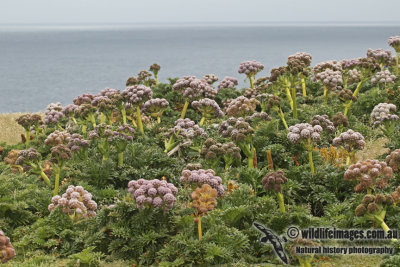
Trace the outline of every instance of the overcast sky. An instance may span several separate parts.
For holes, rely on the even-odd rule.
[[[10,0],[0,0],[0,24],[46,24],[121,23],[149,23],[166,22],[170,23],[183,22],[291,22],[295,21],[304,22],[367,22],[371,23],[378,22],[399,22],[400,0],[269,0],[140,0]]]

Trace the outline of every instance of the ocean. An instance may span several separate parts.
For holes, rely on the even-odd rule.
[[[159,78],[161,82],[166,82],[168,77],[178,77],[186,75],[202,76],[209,73],[215,74],[221,79],[225,76],[233,76],[239,79],[241,88],[245,86],[245,77],[237,72],[240,62],[254,59],[264,64],[265,68],[257,77],[268,76],[271,68],[285,65],[289,55],[302,51],[311,53],[313,57],[312,66],[324,60],[352,58],[365,56],[367,48],[383,48],[392,50],[387,44],[387,39],[391,36],[400,34],[400,26],[326,25],[312,26],[306,25],[166,25],[116,25],[105,27],[101,26],[45,27],[0,26],[0,113],[10,112],[43,111],[49,103],[60,102],[64,105],[71,103],[74,97],[83,93],[96,93],[107,87],[124,89],[127,78],[157,62],[161,67]]]

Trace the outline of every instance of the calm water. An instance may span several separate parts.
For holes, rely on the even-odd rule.
[[[35,111],[44,110],[48,103],[59,101],[64,105],[72,102],[74,97],[85,92],[96,93],[106,87],[123,89],[127,78],[136,74],[155,62],[161,64],[160,80],[164,81],[169,77],[188,75],[201,76],[211,72],[222,78],[227,75],[238,77],[243,86],[244,77],[236,72],[241,61],[255,59],[263,63],[266,67],[260,75],[267,76],[271,68],[284,65],[288,56],[298,51],[306,51],[313,55],[313,64],[330,59],[340,59],[364,56],[368,48],[389,48],[387,44],[388,37],[400,34],[400,27],[390,26],[314,26],[310,27],[302,26],[228,26],[146,27],[138,27],[39,29],[0,28],[0,112]]]

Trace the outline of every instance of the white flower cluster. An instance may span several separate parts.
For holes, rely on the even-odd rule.
[[[341,71],[334,71],[330,69],[326,69],[325,71],[320,72],[315,75],[315,79],[321,81],[324,86],[326,86],[326,88],[330,90],[334,90],[338,88],[336,87],[342,86],[342,78]]]
[[[333,71],[342,71],[342,63],[335,60],[328,60],[330,61],[326,61],[316,64],[313,69],[314,73],[319,73],[324,71],[328,69],[330,69]]]
[[[166,133],[167,136],[174,135],[175,137],[179,137],[183,139],[191,139],[197,137],[202,137],[207,138],[208,134],[200,127],[193,121],[187,118],[183,119],[179,119],[175,121],[175,125],[174,127],[169,129],[168,133]]]
[[[389,38],[388,41],[389,46],[393,47],[397,53],[400,53],[400,36],[393,36]]]
[[[241,63],[240,62],[238,73],[242,74],[242,73],[246,75],[247,76],[255,75],[256,74],[260,71],[264,69],[264,65],[261,63],[255,60],[250,60],[252,61],[245,61]]]
[[[70,133],[63,131],[55,130],[54,132],[48,135],[44,142],[46,146],[55,146],[59,144],[68,144],[71,138],[71,137]]]
[[[92,195],[81,186],[70,185],[62,196],[57,195],[52,198],[51,203],[48,207],[49,211],[53,211],[57,206],[61,207],[62,212],[67,214],[72,217],[77,218],[90,218],[96,216],[97,203],[92,199]]]
[[[204,80],[210,85],[211,85],[215,82],[218,81],[218,77],[214,74],[207,74],[203,76],[203,80]]]
[[[400,119],[399,118],[399,116],[395,114],[391,114],[395,112],[396,112],[397,107],[393,104],[387,103],[381,103],[377,105],[376,105],[373,110],[371,114],[371,119],[372,117],[374,126],[377,126],[381,124],[386,121],[391,121]]]
[[[361,150],[365,148],[366,143],[362,134],[358,132],[356,132],[351,129],[349,129],[349,130],[340,134],[339,137],[334,138],[332,142],[333,146],[342,146],[346,151],[350,152],[354,150]]]
[[[238,85],[238,81],[235,77],[225,76],[222,81],[218,84],[218,88],[219,90],[225,88],[229,88],[234,89],[235,86]]]
[[[178,193],[178,189],[171,183],[167,183],[167,181],[155,179],[151,180],[140,179],[138,180],[131,180],[128,184],[128,190],[132,197],[135,201],[138,208],[149,207],[162,208],[166,213],[173,207],[176,202],[176,197]]]
[[[389,70],[385,70],[383,71],[377,72],[373,78],[371,80],[372,83],[375,84],[381,84],[394,83],[396,76],[392,74],[391,74]]]
[[[328,115],[315,115],[312,119],[311,124],[312,126],[319,125],[324,129],[328,131],[329,132],[335,132],[335,127],[332,121],[330,121]]]
[[[232,99],[226,109],[226,112],[228,116],[242,117],[252,114],[255,110],[259,101],[254,98],[249,99],[244,96],[240,96],[235,99]]]
[[[347,83],[348,85],[352,84],[357,83],[361,80],[361,75],[360,71],[359,71],[356,69],[352,69],[348,71],[348,78]]]
[[[181,183],[191,183],[199,185],[197,186],[202,186],[203,184],[207,184],[211,186],[213,188],[217,190],[218,194],[218,196],[223,196],[224,194],[224,188],[222,184],[222,180],[221,177],[215,175],[217,174],[211,169],[206,170],[202,169],[196,170],[191,170],[185,169],[182,171],[182,175],[180,178]]]
[[[152,92],[151,88],[148,87],[143,85],[134,85],[126,88],[122,91],[122,95],[125,100],[133,106],[139,106],[144,102],[152,98]]]
[[[44,123],[47,125],[59,123],[57,122],[64,117],[63,111],[62,113],[63,108],[59,102],[55,103],[53,103],[49,104],[46,110],[45,114]]]
[[[388,66],[393,62],[393,58],[390,51],[379,48],[379,49],[372,50],[374,49],[368,49],[367,52],[367,57],[370,57],[375,59],[378,64],[382,64],[386,66]]]
[[[193,101],[192,103],[192,107],[196,109],[201,113],[203,117],[208,118],[218,117],[222,117],[224,114],[220,108],[216,101],[213,100],[208,98],[205,98],[198,101]]]
[[[307,123],[300,123],[289,127],[289,132],[287,136],[288,140],[292,143],[294,144],[310,139],[314,142],[320,141],[321,139],[320,133],[323,131],[323,128],[319,125],[312,126],[311,124]]]
[[[173,89],[178,91],[181,92],[184,97],[190,100],[194,100],[199,98],[203,96],[207,98],[213,98],[215,97],[217,93],[215,89],[210,86],[212,85],[209,84],[204,80],[197,79],[195,76],[185,76],[182,78],[177,80],[177,82],[173,85]]]

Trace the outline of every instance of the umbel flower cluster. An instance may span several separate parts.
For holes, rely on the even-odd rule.
[[[396,107],[394,104],[386,103],[381,103],[377,105],[376,105],[373,110],[371,114],[371,117],[375,126],[377,126],[389,121],[394,121],[399,119],[398,115],[392,113],[396,112]]]
[[[400,53],[400,36],[393,36],[389,38],[388,41],[389,46],[393,47],[396,52],[399,53]]]
[[[343,113],[341,112],[339,112],[332,117],[332,121],[335,127],[339,128],[348,127],[349,124],[347,116],[343,115]]]
[[[158,123],[162,122],[161,121],[161,117],[166,108],[168,107],[169,103],[166,99],[155,98],[153,99],[147,100],[144,104],[142,109],[144,113],[149,115],[154,118],[156,118]]]
[[[196,213],[197,217],[200,216],[207,215],[209,211],[212,211],[217,205],[217,199],[218,194],[217,190],[213,188],[208,184],[203,184],[203,185],[192,192],[191,197],[193,201],[191,206],[196,209]]]
[[[245,74],[250,81],[250,87],[254,89],[254,85],[255,75],[259,72],[264,69],[264,65],[259,62],[255,60],[250,60],[252,61],[245,61],[241,63],[240,62],[238,73],[243,74]]]
[[[359,182],[354,188],[355,192],[360,193],[366,191],[369,193],[377,188],[381,189],[386,187],[388,183],[388,179],[393,178],[393,171],[391,167],[387,166],[386,162],[382,162],[378,160],[367,160],[365,161],[360,161],[355,164],[349,166],[344,175],[344,180],[355,180]]]
[[[63,108],[62,108],[61,104],[57,102],[58,103],[53,103],[49,104],[45,112],[45,114],[44,123],[47,125],[57,124],[58,123],[60,119],[64,118],[64,114],[61,112]]]
[[[171,183],[167,183],[167,181],[155,179],[151,180],[140,179],[138,180],[131,180],[128,184],[128,190],[132,197],[135,201],[138,208],[142,208],[146,207],[150,208],[152,207],[156,208],[160,208],[167,212],[173,207],[176,202],[176,197],[178,193],[178,189]]]
[[[170,128],[167,134],[169,136],[173,136],[179,139],[192,139],[198,137],[202,137],[207,138],[208,134],[200,127],[193,121],[187,118],[185,119],[179,119],[175,121],[175,126],[172,128]]]
[[[297,53],[288,57],[287,65],[290,72],[295,75],[300,74],[304,76],[308,76],[310,71],[309,68],[312,60],[312,56],[310,54],[303,52],[297,52]]]
[[[121,93],[126,102],[131,104],[133,107],[139,106],[143,103],[152,98],[152,91],[149,87],[142,85],[133,85],[135,86],[130,86],[125,88]]]
[[[228,88],[233,89],[238,85],[238,81],[235,77],[225,76],[222,81],[218,84],[218,90],[225,88]]]
[[[393,170],[393,171],[397,172],[400,168],[400,149],[397,149],[393,151],[386,157],[386,162],[388,166],[390,166]]]
[[[375,221],[380,222],[379,225],[384,224],[383,219],[384,219],[384,215],[383,214],[383,218],[378,218],[374,217],[377,216],[382,217],[381,212],[386,209],[387,206],[393,205],[394,201],[393,197],[390,195],[377,194],[376,196],[369,194],[368,194],[364,196],[364,197],[361,204],[357,206],[355,212],[356,216],[361,216],[368,215],[371,219]]]
[[[311,123],[312,126],[319,125],[324,129],[329,132],[333,133],[336,130],[334,125],[332,121],[330,121],[328,115],[317,115],[313,117]]]
[[[329,90],[334,90],[338,88],[340,86],[342,86],[342,78],[341,71],[334,71],[330,69],[327,69],[323,71],[318,73],[315,75],[315,79],[319,81]]]
[[[39,126],[39,125],[42,121],[42,119],[40,115],[36,114],[26,114],[22,115],[18,118],[16,120],[17,123],[23,127],[26,131],[30,131],[31,127],[34,126]]]
[[[331,61],[326,61],[319,63],[313,67],[313,72],[317,74],[323,72],[328,69],[332,70],[333,71],[342,71],[342,63],[335,60],[329,60]]]
[[[201,145],[197,143],[202,139],[208,137],[208,134],[200,126],[195,124],[196,123],[191,120],[187,118],[185,119],[179,119],[175,121],[175,126],[169,129],[164,135],[170,139],[164,142],[165,148],[165,152],[169,152],[173,149],[179,144],[181,146],[187,146],[191,145],[192,148],[199,151],[201,149]]]
[[[393,199],[395,204],[398,205],[396,204],[400,203],[400,186],[392,193],[392,197]]]
[[[347,81],[347,85],[349,85],[360,82],[361,78],[361,72],[356,69],[350,69],[347,74],[348,76]]]
[[[246,115],[250,115],[254,113],[257,106],[258,102],[255,98],[250,99],[243,96],[240,96],[235,99],[232,100],[229,104],[226,110],[226,112],[228,116],[241,117],[245,117]]]
[[[15,250],[10,241],[10,238],[6,236],[2,230],[0,230],[0,259],[2,263],[5,263],[15,257],[16,253]]]
[[[55,208],[60,207],[61,211],[69,216],[73,221],[77,221],[83,219],[94,217],[96,215],[97,203],[92,199],[92,195],[81,186],[69,185],[65,193],[60,196],[58,195],[54,196],[51,201],[52,203],[47,207],[51,213]]]
[[[268,173],[262,180],[263,187],[267,190],[269,190],[277,192],[282,192],[282,184],[285,184],[288,180],[281,169],[277,171]]]
[[[396,78],[396,75],[392,74],[391,74],[389,70],[382,70],[384,71],[377,72],[373,78],[371,80],[372,83],[375,84],[385,85],[388,84],[393,84]]]
[[[217,81],[218,81],[218,77],[214,74],[207,74],[203,76],[203,80],[204,80],[210,85],[211,85]]]
[[[391,205],[394,203],[394,199],[391,195],[387,195],[377,194],[376,196],[369,194],[368,194],[363,197],[362,204],[360,204],[356,209],[356,216],[362,216],[366,213],[374,213],[379,210],[379,205]]]
[[[185,169],[182,171],[182,175],[180,178],[180,182],[183,183],[196,184],[197,186],[201,186],[204,184],[208,184],[218,192],[218,196],[223,196],[225,191],[223,186],[221,177],[215,175],[217,174],[211,169],[206,170],[202,169],[196,170],[191,170]]]
[[[242,117],[238,118],[234,118],[232,117],[227,120],[222,122],[219,127],[219,131],[222,136],[230,138],[237,144],[243,142],[250,141],[254,132],[254,130],[250,125],[249,123],[245,121]]]
[[[200,99],[202,100],[192,102],[192,107],[198,111],[202,114],[202,118],[199,124],[201,126],[202,126],[205,120],[217,117],[222,117],[224,114],[217,103],[217,102],[211,99],[207,98]]]
[[[90,141],[83,138],[80,134],[75,133],[73,134],[72,134],[68,143],[68,146],[71,151],[71,152],[75,153],[88,148],[90,144]]]
[[[204,158],[210,165],[213,169],[217,167],[219,163],[221,158],[223,158],[225,162],[225,167],[226,171],[234,162],[236,162],[241,159],[240,150],[233,142],[222,144],[218,142],[211,138],[209,138],[203,143],[203,147],[200,151],[200,156]]]
[[[323,128],[318,124],[314,126],[308,123],[300,123],[289,127],[289,132],[287,135],[288,140],[292,143],[295,144],[300,142],[309,140],[309,139],[314,142],[317,142],[321,140],[321,136],[320,135],[323,130]]]
[[[361,133],[353,131],[354,130],[350,129],[347,131],[342,133],[337,137],[332,140],[332,144],[337,147],[342,146],[346,151],[350,152],[354,150],[363,150],[366,144],[363,136]]]
[[[185,98],[191,101],[192,101],[201,97],[213,98],[215,97],[217,92],[216,92],[214,88],[204,80],[198,79],[194,76],[185,76],[182,78],[177,80],[175,84],[173,85],[173,89],[180,92]]]
[[[313,161],[313,157],[312,152],[313,154],[314,143],[315,143],[321,140],[321,134],[323,130],[322,125],[312,125],[308,123],[301,123],[295,125],[288,128],[289,132],[287,135],[288,140],[293,144],[300,143],[304,145],[308,152],[309,163],[312,175],[314,175],[315,171]]]
[[[339,99],[347,104],[349,101],[356,102],[358,98],[354,95],[352,90],[343,88],[338,94]]]
[[[380,49],[368,49],[367,52],[367,57],[374,58],[377,63],[383,66],[388,66],[392,64],[393,60],[393,58],[390,51],[379,48]]]
[[[55,130],[54,132],[48,135],[44,142],[46,146],[55,146],[61,144],[68,144],[71,138],[71,137],[70,133],[63,131]]]

